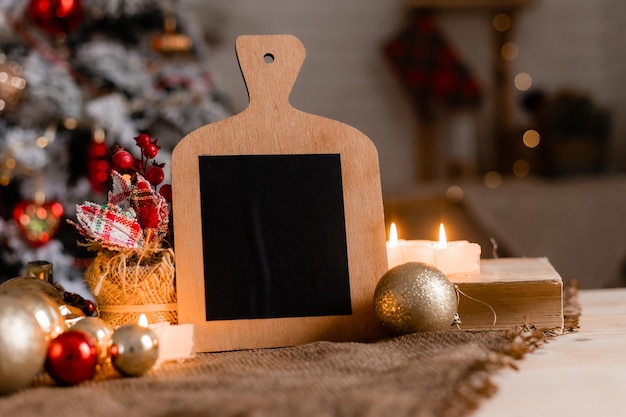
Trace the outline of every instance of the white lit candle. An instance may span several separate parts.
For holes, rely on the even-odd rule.
[[[193,324],[185,324],[173,325],[168,322],[162,322],[147,324],[146,316],[142,314],[139,320],[139,324],[147,327],[154,331],[159,341],[159,353],[156,365],[157,366],[166,361],[181,360],[193,356]]]
[[[389,240],[387,243],[387,248],[388,264],[389,268],[403,263],[403,247],[404,241],[402,242],[398,241],[397,229],[395,223],[391,223],[390,227]]]
[[[432,265],[436,267],[446,274],[465,273],[480,273],[480,259],[481,249],[479,245],[475,243],[471,243],[465,240],[459,241],[448,242],[446,236],[443,224],[440,225],[439,234],[439,241],[415,240],[402,240],[397,238],[397,229],[393,222],[390,231],[390,239],[387,243],[388,267],[391,268],[402,263],[413,262],[422,262]]]

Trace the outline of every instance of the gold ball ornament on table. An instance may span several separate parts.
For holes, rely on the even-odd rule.
[[[86,317],[77,321],[71,328],[71,330],[82,331],[90,335],[94,339],[98,355],[98,362],[102,364],[107,361],[113,333],[112,328],[103,320],[97,317]]]
[[[22,301],[9,295],[0,295],[0,394],[7,394],[23,388],[30,384],[33,380],[43,369],[46,356],[47,342],[43,331],[34,316],[22,306]]]
[[[0,285],[0,294],[6,294],[10,295],[28,293],[46,296],[55,304],[66,322],[69,323],[86,316],[79,308],[67,304],[58,289],[50,282],[30,276],[13,278],[6,281]]]
[[[149,371],[154,365],[158,358],[159,348],[159,344],[157,336],[155,332],[149,328],[134,324],[126,324],[115,330],[112,336],[111,344],[109,351],[112,365],[122,375],[131,377],[140,376]]]
[[[385,273],[378,283],[374,293],[374,306],[376,315],[386,329],[393,334],[405,334],[417,332],[440,331],[449,329],[454,321],[457,310],[457,296],[455,288],[442,271],[428,264],[417,262],[411,262],[396,266]]]
[[[47,295],[56,305],[61,305],[66,304],[62,296],[54,285],[47,281],[35,277],[26,276],[22,277],[18,277],[10,279],[0,284],[0,294],[9,294],[19,292],[28,292]]]
[[[20,301],[22,308],[31,314],[39,324],[43,332],[47,343],[67,329],[67,325],[64,317],[56,304],[51,299],[44,295],[32,292],[16,290],[5,294]]]

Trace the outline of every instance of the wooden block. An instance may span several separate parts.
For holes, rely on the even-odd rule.
[[[240,36],[236,43],[237,54],[251,102],[243,112],[193,131],[181,140],[172,153],[173,218],[175,243],[179,322],[195,324],[195,351],[215,351],[293,345],[319,340],[344,341],[365,341],[377,339],[383,332],[373,313],[373,293],[377,282],[387,269],[383,207],[378,158],[375,146],[363,133],[345,124],[297,110],[289,104],[289,95],[305,56],[304,46],[291,35]],[[282,218],[287,222],[284,226],[276,221]],[[232,226],[232,235],[225,229]]]
[[[563,330],[563,285],[561,277],[546,258],[503,258],[499,259],[485,259],[481,261],[481,272],[477,274],[454,274],[448,275],[449,280],[458,286],[461,291],[471,297],[490,305],[496,311],[497,319],[494,329],[507,329],[525,323],[531,324],[542,330],[554,329]],[[458,312],[462,321],[461,328],[468,330],[488,329],[492,327],[493,313],[486,305],[468,298],[460,294]]]

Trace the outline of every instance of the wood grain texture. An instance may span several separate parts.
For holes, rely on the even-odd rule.
[[[497,318],[494,329],[508,329],[514,326],[529,323],[543,330],[552,329],[563,330],[563,285],[561,277],[546,258],[502,258],[498,259],[485,259],[481,261],[481,272],[477,274],[452,274],[447,277],[464,293],[480,301],[478,302],[461,295],[458,311],[462,321],[461,327],[467,330],[490,329],[493,324],[493,313],[484,303],[488,304],[495,310]]]
[[[553,338],[541,348],[530,354],[516,364],[520,371],[506,370],[498,373],[494,381],[498,386],[498,391],[490,400],[483,403],[473,417],[514,417],[534,415],[579,417],[594,416],[623,416],[626,409],[626,398],[623,394],[626,383],[626,361],[623,356],[626,343],[626,288],[606,289],[582,290],[579,294],[582,312],[579,331]]]
[[[250,104],[242,113],[202,127],[190,133],[179,142],[172,155],[173,219],[175,227],[175,246],[180,323],[194,323],[196,352],[293,345],[319,340],[347,341],[354,340],[373,340],[381,335],[381,329],[373,314],[372,297],[377,280],[387,271],[383,209],[378,157],[375,146],[365,135],[356,129],[340,122],[305,113],[292,107],[289,102],[289,95],[305,57],[305,49],[298,39],[290,35],[239,36],[236,43],[237,55],[250,97]],[[342,174],[352,315],[336,316],[216,321],[205,321],[204,283],[198,155],[278,155],[282,154],[340,154]],[[274,62],[265,62],[269,53]]]

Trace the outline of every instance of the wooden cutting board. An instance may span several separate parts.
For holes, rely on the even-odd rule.
[[[243,112],[192,131],[179,142],[172,154],[173,215],[179,323],[194,323],[195,351],[200,352],[294,345],[320,340],[339,341],[370,341],[384,334],[373,314],[373,293],[377,282],[387,269],[384,221],[378,157],[374,144],[360,131],[343,123],[300,111],[290,105],[289,96],[305,57],[305,49],[298,39],[290,35],[240,36],[236,42],[237,57],[247,86],[250,104]]]

